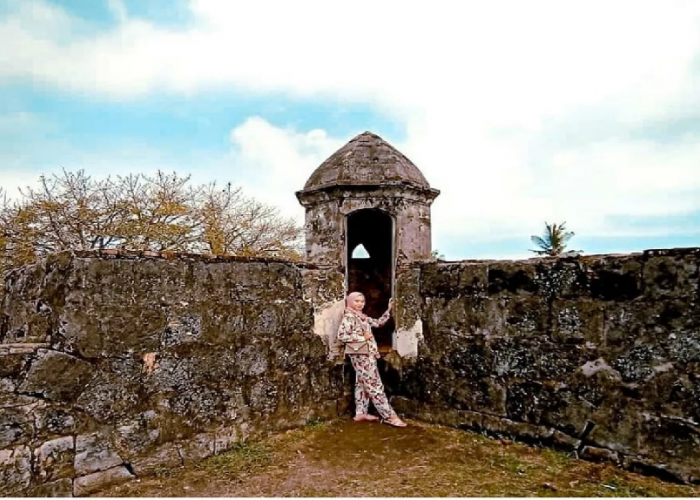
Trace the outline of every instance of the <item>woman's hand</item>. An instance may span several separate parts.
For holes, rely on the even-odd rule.
[[[367,331],[365,331],[363,335],[365,340],[367,341],[371,341],[373,338],[373,336],[371,332]]]
[[[388,306],[388,311],[391,311],[393,307],[394,301],[392,297],[389,301]]]

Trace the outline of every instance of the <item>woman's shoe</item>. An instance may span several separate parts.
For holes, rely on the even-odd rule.
[[[379,418],[372,415],[367,414],[364,414],[360,415],[356,415],[353,419],[354,421],[359,422],[365,421],[370,422],[374,422],[379,420]]]
[[[382,420],[382,422],[395,427],[399,427],[402,428],[407,426],[408,425],[396,416],[395,416],[385,420]]]

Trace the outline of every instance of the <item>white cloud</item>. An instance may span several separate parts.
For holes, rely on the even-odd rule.
[[[107,0],[107,5],[109,10],[112,14],[116,20],[122,23],[127,20],[128,14],[126,7],[123,0]]]
[[[304,133],[276,127],[260,117],[252,117],[231,131],[230,136],[233,150],[230,162],[236,170],[235,182],[240,184],[246,192],[263,202],[278,206],[281,212],[302,222],[304,218],[304,213],[295,196],[295,191],[302,189],[304,184],[315,168],[343,144],[343,140],[329,138],[323,130],[314,130]]]
[[[57,7],[39,0],[22,0],[13,14],[0,24],[0,38],[7,49],[0,56],[0,80],[30,79],[68,90],[114,99],[129,99],[155,91],[198,93],[221,87],[256,93],[275,92],[368,103],[406,124],[406,141],[395,144],[419,166],[433,186],[443,191],[433,209],[435,234],[491,238],[538,233],[543,220],[566,220],[578,233],[605,234],[619,230],[605,220],[610,215],[678,214],[700,209],[700,149],[696,134],[663,143],[629,133],[655,123],[700,117],[700,2],[693,1],[507,1],[473,2],[443,0],[407,6],[406,2],[359,0],[341,11],[336,3],[319,0],[233,2],[226,0],[190,0],[193,25],[177,30],[126,17],[121,1],[108,1],[121,24],[99,34]],[[324,131],[301,131],[278,126],[253,117],[232,131],[233,158],[240,181],[265,201],[278,203],[285,213],[301,213],[293,194],[317,165],[350,137],[328,137]]]

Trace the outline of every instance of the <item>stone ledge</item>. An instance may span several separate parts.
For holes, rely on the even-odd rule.
[[[137,260],[165,260],[187,262],[222,263],[252,263],[285,264],[300,268],[314,270],[332,270],[343,271],[342,266],[311,263],[305,260],[295,261],[269,257],[248,257],[229,254],[205,254],[182,252],[125,250],[121,249],[97,249],[95,250],[78,250],[59,252],[45,256],[35,262],[3,271],[0,277],[4,279],[24,269],[44,263],[49,259],[54,259],[58,256],[69,256],[69,258],[104,259]]]
[[[26,496],[33,497],[73,497],[73,479],[65,478],[52,482],[43,484],[33,487],[28,491]]]
[[[700,484],[700,470],[688,472],[682,465],[659,463],[648,457],[627,455],[610,449],[587,445],[581,449],[582,441],[558,430],[526,423],[514,421],[509,419],[479,412],[446,408],[429,407],[403,397],[392,397],[391,403],[395,410],[417,420],[490,434],[544,447],[552,447],[576,453],[578,457],[585,460],[610,463],[627,470],[634,472],[657,477],[663,480],[686,484]]]
[[[48,349],[51,345],[47,343],[8,343],[6,344],[0,344],[0,356],[15,354],[30,354],[35,352],[40,349]]]
[[[675,256],[679,256],[692,255],[700,256],[700,248],[696,247],[683,247],[685,248],[661,249],[653,249],[645,250],[643,254],[645,258],[650,257]]]
[[[296,266],[313,269],[318,269],[323,267],[302,261],[295,261],[269,257],[248,257],[229,254],[205,254],[182,252],[158,251],[144,251],[117,249],[103,249],[101,250],[77,250],[72,252],[76,257],[83,258],[95,258],[128,259],[128,260],[145,259],[180,260],[191,261],[216,262],[239,262],[262,263],[275,263],[292,264]]]
[[[134,479],[137,477],[130,473],[126,467],[122,466],[118,466],[113,468],[83,476],[75,479],[73,485],[73,494],[76,496],[85,496],[106,488],[110,486],[122,483]]]
[[[550,256],[546,256],[516,259],[474,259],[452,260],[418,259],[412,261],[407,267],[420,267],[431,264],[448,265],[464,264],[469,265],[482,265],[492,263],[501,263],[505,262],[518,263],[527,263],[550,262],[559,260],[572,261],[593,259],[642,257],[644,259],[651,257],[682,256],[692,255],[700,257],[700,247],[681,247],[683,248],[661,249],[649,249],[638,252],[625,253],[565,255],[554,257]]]
[[[620,465],[620,458],[618,453],[609,449],[590,446],[584,446],[579,455],[580,458],[592,461],[613,463],[611,464]]]

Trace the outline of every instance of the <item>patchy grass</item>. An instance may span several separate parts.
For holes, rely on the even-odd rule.
[[[308,420],[305,425],[305,428],[309,429],[318,430],[324,430],[328,427],[328,422],[320,418],[315,417]]]
[[[264,467],[271,463],[271,449],[266,443],[245,441],[236,443],[230,450],[194,465],[197,468],[222,474],[237,474],[241,472],[250,472],[256,469]]]
[[[273,436],[263,441],[239,443],[227,452],[185,468],[163,469],[154,475],[102,492],[102,496],[197,496],[298,496],[309,497],[400,496],[449,497],[490,496],[576,496],[595,497],[700,496],[700,487],[682,486],[627,472],[610,465],[582,461],[557,451],[537,448],[449,428],[413,422],[405,429],[341,419],[337,421],[310,421],[305,427]]]

